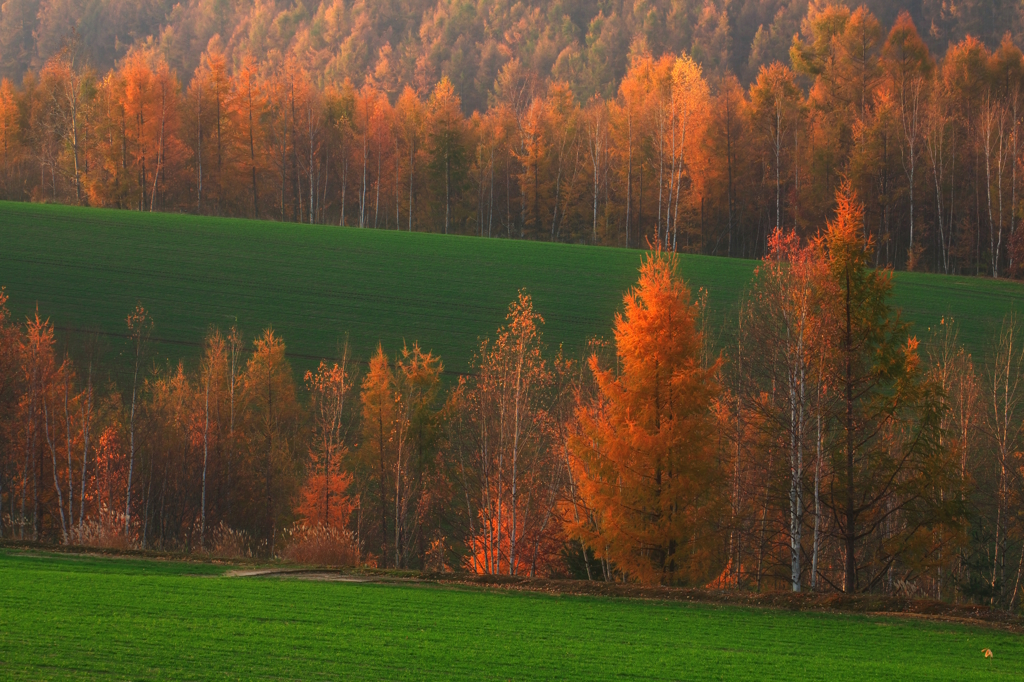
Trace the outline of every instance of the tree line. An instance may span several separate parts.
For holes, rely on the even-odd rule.
[[[299,561],[716,587],[886,593],[1018,607],[1024,563],[1022,435],[1024,424],[1024,327],[1014,314],[1005,319],[990,362],[980,363],[958,342],[956,321],[945,319],[919,341],[891,303],[892,270],[874,268],[874,242],[863,234],[864,205],[848,180],[837,190],[837,211],[814,239],[802,240],[792,228],[775,230],[741,307],[734,342],[715,350],[702,292],[691,292],[679,276],[675,253],[658,248],[648,254],[606,341],[595,339],[582,359],[543,344],[543,320],[526,291],[519,294],[495,336],[481,341],[469,374],[446,380],[441,359],[415,344],[392,353],[380,348],[362,366],[345,349],[296,381],[281,338],[269,328],[251,340],[236,329],[209,331],[197,363],[160,363],[149,345],[154,322],[141,304],[127,316],[118,382],[102,381],[90,354],[59,347],[52,324],[37,313],[19,324],[0,306],[0,538],[288,558]]]
[[[1024,56],[1008,35],[995,51],[968,35],[936,61],[906,12],[886,32],[868,9],[812,4],[786,59],[760,67],[747,88],[725,68],[706,69],[691,55],[654,54],[645,40],[634,40],[618,90],[581,100],[575,80],[541,79],[535,69],[513,57],[499,69],[486,105],[467,116],[458,90],[447,75],[431,86],[393,83],[378,72],[338,80],[294,53],[229,58],[218,38],[211,40],[184,86],[159,49],[143,44],[103,75],[83,65],[75,37],[19,86],[0,83],[0,197],[390,229],[643,247],[659,243],[665,250],[758,258],[769,252],[771,235],[780,228],[810,239],[833,211],[836,188],[848,180],[864,201],[863,234],[874,241],[874,266],[999,277],[1016,274],[1020,267],[1021,86],[1024,81]]]

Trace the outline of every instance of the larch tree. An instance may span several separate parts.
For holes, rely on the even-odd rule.
[[[645,124],[650,112],[646,110],[650,86],[651,56],[644,49],[631,55],[629,67],[619,87],[619,96],[610,111],[615,140],[618,189],[622,197],[623,240],[625,246],[641,246],[643,233],[644,161],[643,155]]]
[[[278,531],[285,517],[290,511],[300,472],[299,449],[301,445],[299,428],[300,412],[292,370],[285,356],[285,344],[268,328],[256,339],[254,350],[241,377],[243,416],[242,428],[247,457],[247,475],[254,489],[260,492],[252,497],[251,522],[261,538],[266,556],[274,556]]]
[[[792,157],[789,145],[794,128],[799,125],[801,95],[794,81],[794,76],[789,67],[776,62],[767,67],[762,67],[755,82],[751,85],[749,114],[752,126],[756,131],[768,159],[774,186],[774,229],[781,229],[785,223],[783,219],[784,205],[784,179],[786,175],[783,167]]]
[[[544,123],[542,136],[549,150],[548,189],[551,216],[549,234],[552,241],[558,241],[564,223],[579,189],[577,182],[580,174],[580,110],[567,84],[555,83],[549,87],[544,103]]]
[[[180,87],[176,76],[163,59],[158,59],[154,68],[153,91],[153,113],[151,139],[154,156],[153,177],[148,210],[153,211],[157,208],[158,199],[162,200],[166,193],[164,185],[168,185],[173,189],[173,179],[168,170],[180,155],[178,130],[179,126],[180,96]]]
[[[869,267],[871,243],[865,243],[862,232],[864,210],[848,183],[844,183],[836,195],[836,215],[819,241],[825,253],[828,276],[838,293],[831,298],[832,315],[839,323],[832,326],[826,341],[836,349],[834,362],[826,370],[828,384],[837,392],[832,417],[836,432],[829,445],[831,479],[827,483],[826,501],[835,522],[842,546],[844,564],[842,590],[848,593],[874,586],[887,575],[896,558],[931,519],[939,504],[928,497],[938,475],[940,406],[935,389],[925,378],[917,350],[918,342],[908,334],[908,326],[888,302],[892,287],[891,274]]]
[[[885,83],[896,106],[901,143],[901,162],[907,180],[909,233],[908,238],[908,269],[914,270],[919,260],[922,249],[915,241],[915,202],[918,179],[917,169],[926,122],[926,108],[930,93],[934,64],[926,46],[920,37],[908,13],[902,12],[890,32],[882,51],[882,65]]]
[[[466,164],[463,134],[464,119],[461,110],[461,101],[449,79],[445,76],[435,87],[428,102],[428,136],[431,148],[431,159],[430,166],[434,179],[436,193],[444,208],[443,230],[446,235],[453,229],[453,208],[459,198],[466,169]]]
[[[199,66],[190,83],[189,88],[195,111],[195,117],[191,124],[195,129],[194,161],[196,168],[198,210],[202,213],[202,197],[204,192],[213,196],[215,214],[220,215],[224,210],[228,183],[225,182],[225,165],[231,163],[230,154],[233,150],[230,99],[234,90],[233,78],[228,70],[227,59],[220,45],[219,38],[214,38],[201,56]],[[208,180],[204,188],[204,179]]]
[[[47,93],[53,112],[56,126],[65,148],[71,155],[71,174],[73,178],[76,203],[82,203],[83,199],[82,177],[85,151],[82,144],[82,129],[86,113],[86,102],[87,96],[86,83],[79,71],[79,66],[76,62],[76,45],[69,43],[57,54],[50,58],[44,66],[40,76]]]
[[[129,446],[129,459],[127,476],[124,521],[125,539],[129,538],[131,530],[132,496],[136,458],[138,449],[137,429],[140,401],[140,375],[143,369],[153,324],[152,318],[140,302],[128,316],[126,321],[132,357],[132,384],[127,427]]]
[[[16,92],[10,80],[5,78],[0,83],[0,161],[3,184],[3,195],[7,198],[12,197],[12,180],[20,155],[20,127],[16,96]]]
[[[53,504],[62,502],[56,498],[62,490],[57,478],[56,459],[48,470],[44,448],[54,443],[50,431],[48,406],[54,403],[64,367],[58,364],[54,352],[55,342],[53,324],[47,319],[40,318],[38,310],[33,317],[27,318],[18,351],[23,389],[19,404],[20,434],[24,457],[24,465],[22,470],[20,515],[22,527],[31,519],[31,539],[38,541],[50,534],[46,522],[58,515],[52,513]],[[52,494],[48,480],[48,473],[53,475]],[[25,510],[31,492],[30,510]],[[63,521],[63,507],[60,512]]]
[[[718,80],[710,111],[707,132],[704,143],[711,159],[708,181],[717,189],[716,194],[723,200],[726,220],[724,238],[726,255],[733,256],[745,253],[739,212],[744,203],[739,196],[740,182],[746,156],[747,129],[745,125],[747,103],[741,86],[735,76],[730,75]]]
[[[210,496],[209,492],[211,472],[223,473],[225,469],[223,458],[224,452],[225,429],[223,427],[223,405],[230,373],[230,364],[227,339],[217,330],[212,330],[206,337],[201,363],[198,389],[201,393],[201,410],[202,456],[200,510],[200,531],[199,546],[205,547],[207,523]]]
[[[436,439],[436,428],[433,404],[436,399],[442,367],[436,355],[423,351],[415,343],[413,348],[402,348],[400,356],[395,362],[392,375],[394,402],[393,423],[391,430],[394,435],[393,463],[394,503],[394,566],[400,568],[408,568],[414,542],[418,538],[419,504],[424,492],[424,473],[433,454],[433,443]]]
[[[416,224],[416,198],[418,186],[417,173],[421,171],[419,159],[424,155],[423,143],[425,113],[422,101],[408,85],[399,97],[395,109],[397,132],[397,140],[402,147],[400,158],[396,160],[396,169],[404,169],[405,178],[404,183],[407,187],[407,199],[405,203],[406,217],[405,226],[408,231],[413,231]],[[403,184],[396,180],[396,223],[398,229],[402,229],[401,210],[398,188]]]
[[[348,492],[353,477],[344,470],[345,457],[348,451],[347,437],[351,419],[345,408],[353,387],[348,368],[348,351],[347,346],[340,364],[321,362],[316,372],[308,371],[304,378],[311,397],[311,408],[313,419],[313,433],[310,443],[306,476],[296,513],[310,525],[345,529],[355,505]]]
[[[124,87],[120,90],[123,119],[122,123],[123,151],[125,156],[132,159],[135,177],[129,179],[132,194],[131,201],[137,211],[145,210],[148,183],[152,166],[153,90],[154,73],[149,61],[149,57],[142,49],[135,49],[127,57],[120,70],[120,76]]]
[[[671,74],[672,84],[671,133],[669,137],[670,169],[665,206],[665,218],[661,219],[659,210],[659,224],[664,225],[662,241],[663,247],[674,252],[679,249],[678,240],[679,224],[685,217],[680,215],[682,202],[687,201],[697,188],[699,175],[697,162],[698,151],[704,140],[710,114],[710,91],[700,66],[686,55],[674,61]]]
[[[394,431],[396,435],[394,471],[395,532],[394,536],[395,566],[401,568],[408,567],[413,545],[419,534],[418,524],[421,517],[420,503],[424,495],[425,472],[432,462],[437,435],[437,418],[434,406],[440,387],[440,377],[443,367],[438,357],[428,352],[424,352],[415,343],[412,349],[403,348],[394,373],[396,406]]]
[[[625,576],[649,584],[702,584],[721,569],[716,528],[727,508],[723,487],[724,473],[714,437],[716,422],[711,406],[718,393],[718,362],[705,369],[701,361],[702,337],[697,328],[697,313],[688,288],[676,273],[678,262],[674,256],[657,253],[644,260],[637,285],[624,296],[624,312],[617,314],[614,327],[617,370],[602,368],[595,354],[589,362],[597,383],[597,400],[580,404],[578,412],[582,432],[571,441],[574,477],[587,507],[592,510],[596,524],[573,524],[570,531]]]
[[[267,95],[262,86],[257,63],[251,55],[246,57],[232,81],[233,86],[228,103],[229,108],[237,125],[238,141],[242,149],[240,156],[246,160],[246,182],[249,186],[249,199],[248,206],[251,210],[251,217],[256,218],[260,217],[259,184],[258,178],[264,168],[263,156],[265,149],[263,118],[267,108]]]
[[[145,412],[147,416],[146,443],[148,456],[139,462],[140,478],[145,481],[141,491],[141,547],[163,547],[174,538],[181,536],[186,524],[190,526],[200,511],[196,494],[200,490],[204,448],[204,391],[185,370],[183,362],[178,362],[177,366],[153,373],[147,381]]]
[[[372,359],[362,386],[362,444],[356,462],[356,471],[363,483],[359,498],[368,513],[379,512],[379,527],[372,530],[378,534],[381,566],[409,567],[414,544],[419,539],[420,503],[428,492],[424,488],[426,471],[431,466],[439,431],[434,404],[440,387],[439,381],[442,366],[438,358],[414,345],[412,349],[404,348],[396,361],[391,362],[380,347]]]
[[[389,548],[389,518],[390,494],[393,488],[391,474],[397,438],[395,431],[395,416],[398,399],[394,392],[394,370],[382,347],[378,345],[377,351],[372,357],[361,386],[361,445],[351,466],[359,485],[358,491],[360,503],[357,524],[357,535],[362,545],[364,535],[362,518],[364,510],[374,520],[369,532],[375,536],[379,553],[377,559],[379,565],[386,568],[390,557]]]

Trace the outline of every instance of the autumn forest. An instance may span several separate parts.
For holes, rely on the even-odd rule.
[[[453,368],[415,341],[356,358],[346,343],[308,372],[296,372],[277,331],[209,327],[198,356],[168,362],[154,351],[155,318],[142,300],[124,315],[114,373],[87,343],[72,348],[43,310],[19,320],[0,287],[0,540],[290,562],[759,591],[863,592],[1019,609],[1024,583],[1024,319],[1009,313],[983,358],[971,355],[950,316],[930,329],[911,328],[892,302],[895,270],[1005,278],[1024,274],[1024,231],[1020,231],[1024,65],[1014,14],[996,21],[967,1],[959,24],[927,1],[913,13],[822,2],[721,2],[600,8],[584,22],[580,8],[439,4],[412,27],[356,4],[187,3],[161,13],[159,3],[139,3],[132,27],[106,51],[94,14],[69,27],[60,18],[89,4],[9,1],[0,16],[0,199],[643,249],[643,264],[603,337],[578,354],[544,342],[544,317],[525,288],[509,303],[504,323],[479,343],[470,366]],[[680,253],[758,259],[728,335],[708,309],[708,292],[682,280]]]

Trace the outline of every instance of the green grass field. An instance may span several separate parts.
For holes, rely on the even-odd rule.
[[[440,355],[449,371],[465,372],[481,337],[494,334],[518,288],[526,287],[546,321],[545,334],[549,347],[564,344],[567,352],[578,355],[588,337],[609,336],[614,312],[620,307],[622,292],[634,282],[641,254],[633,250],[278,223],[0,202],[0,286],[7,286],[13,312],[20,317],[37,309],[59,327],[123,334],[126,313],[139,301],[153,312],[157,354],[170,359],[193,356],[208,326],[229,327],[235,320],[249,337],[271,324],[283,337],[299,368],[314,364],[313,358],[333,356],[347,333],[357,358],[366,359],[379,341],[391,353],[414,341]],[[945,314],[952,314],[961,325],[961,337],[977,356],[985,356],[1004,315],[1013,307],[1024,311],[1024,287],[1015,282],[902,273],[897,276],[896,301],[921,338]],[[693,287],[707,288],[719,340],[729,339],[740,299],[756,264],[752,261],[696,256],[682,258],[683,273]],[[104,343],[111,354],[124,344],[114,336]]]
[[[999,630],[885,617],[798,612],[605,598],[560,596],[481,589],[221,577],[224,568],[203,564],[33,554],[0,550],[0,679],[302,679],[645,680],[716,679],[743,680],[1019,680],[1024,674],[1024,640],[1018,635]],[[984,659],[981,649],[991,648],[995,658]]]

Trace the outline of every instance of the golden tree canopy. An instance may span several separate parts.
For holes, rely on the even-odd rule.
[[[702,338],[688,288],[676,273],[677,258],[655,253],[643,263],[638,284],[624,297],[625,311],[616,318],[614,333],[619,372],[601,368],[595,355],[590,362],[598,387],[598,397],[593,404],[579,404],[580,434],[570,442],[574,472],[584,503],[590,509],[589,520],[578,522],[573,530],[597,555],[613,563],[627,577],[651,584],[702,583],[716,568],[713,528],[722,509],[720,489],[721,467],[715,452],[713,402],[719,390],[716,378],[719,366],[704,367],[701,361]]]

